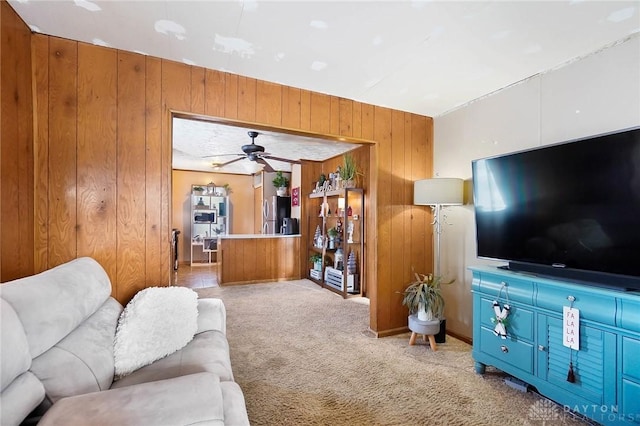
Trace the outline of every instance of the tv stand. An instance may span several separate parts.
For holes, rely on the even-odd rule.
[[[472,267],[473,319],[473,356],[477,373],[484,374],[486,365],[491,365],[533,386],[542,394],[569,409],[605,425],[622,424],[640,424],[640,349],[640,294],[582,285],[566,280],[534,276],[494,267]],[[572,298],[574,308],[579,309],[580,325],[579,330],[580,348],[576,351],[563,346],[563,307],[571,304]],[[494,300],[501,309],[507,302],[511,307],[507,319],[505,340],[494,334]],[[572,383],[566,380],[571,361],[576,380]]]

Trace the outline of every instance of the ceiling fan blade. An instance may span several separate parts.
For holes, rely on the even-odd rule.
[[[244,154],[236,153],[230,153],[228,154],[218,154],[203,156],[200,158],[209,158],[227,156],[244,156]]]
[[[219,168],[221,168],[233,163],[244,159],[245,157],[243,156],[229,161],[222,164],[216,165],[214,165],[214,167]]]
[[[273,172],[275,171],[264,159],[259,157],[255,161],[258,163],[263,165],[264,167],[264,171],[269,172]]]
[[[263,158],[272,159],[278,161],[290,163],[295,164],[301,164],[300,161],[296,160],[288,159],[279,157],[275,157],[270,155],[264,155],[262,156]]]

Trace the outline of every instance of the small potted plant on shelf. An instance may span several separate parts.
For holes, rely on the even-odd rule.
[[[328,248],[331,249],[335,249],[336,247],[336,238],[338,237],[338,233],[337,228],[333,227],[329,229],[328,228],[327,234],[329,238],[329,244]]]
[[[313,265],[313,269],[319,271],[322,269],[322,255],[318,253],[315,253],[310,255],[309,260]]]
[[[201,186],[193,186],[192,189],[193,194],[196,195],[202,195],[204,192],[204,188]]]
[[[409,318],[409,328],[416,333],[426,335],[436,335],[440,330],[440,323],[443,317],[445,304],[441,287],[442,284],[449,284],[454,281],[443,282],[441,277],[430,274],[421,274],[415,273],[415,281],[411,282],[408,287],[404,290],[402,304],[408,308],[410,313]]]
[[[346,153],[343,157],[343,165],[339,169],[339,176],[341,181],[344,188],[352,188],[356,186],[356,178],[358,174],[357,166],[353,157],[350,153]]]
[[[277,195],[280,196],[285,196],[287,192],[287,188],[289,183],[289,180],[284,176],[282,171],[278,171],[275,177],[272,181],[273,185],[277,188]]]

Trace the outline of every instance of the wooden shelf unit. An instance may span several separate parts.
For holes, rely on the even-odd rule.
[[[191,215],[191,239],[190,266],[203,264],[194,260],[194,249],[207,255],[207,262],[204,264],[212,264],[212,254],[216,255],[216,262],[218,249],[217,246],[218,235],[228,235],[230,223],[229,220],[229,197],[218,192],[212,192],[209,187],[197,185],[192,185],[192,190],[190,195]],[[204,191],[198,191],[193,189],[195,187],[201,187],[205,189]]]
[[[352,296],[359,296],[363,294],[364,285],[362,272],[364,265],[364,193],[362,188],[347,188],[339,190],[315,193],[309,195],[310,208],[307,220],[309,243],[307,250],[308,257],[316,253],[322,255],[322,264],[319,272],[313,272],[313,265],[309,261],[310,267],[307,274],[308,278],[323,287],[340,294],[345,298]],[[348,273],[348,260],[351,253],[355,256],[355,273]],[[340,229],[332,245],[328,234],[331,228]],[[342,264],[337,264],[336,257],[342,251]],[[315,238],[317,228],[320,235],[319,239]],[[344,202],[344,206],[339,206],[341,198]],[[350,233],[350,226],[354,227]]]

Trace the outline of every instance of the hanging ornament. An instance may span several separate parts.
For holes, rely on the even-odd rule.
[[[509,299],[508,294],[508,290],[505,283],[503,283],[500,289],[498,294],[498,298],[492,302],[492,304],[495,316],[491,318],[491,322],[495,325],[493,333],[497,336],[501,337],[501,338],[506,340],[507,336],[508,317],[510,310]],[[507,302],[502,308],[499,302],[503,289],[505,290],[505,294]]]
[[[496,316],[490,320],[495,324],[494,330],[494,334],[504,339],[508,338],[507,337],[507,329],[506,329],[508,321],[507,318],[510,310],[510,306],[506,303],[502,309],[499,303],[496,299],[493,303],[493,307],[495,315]]]

